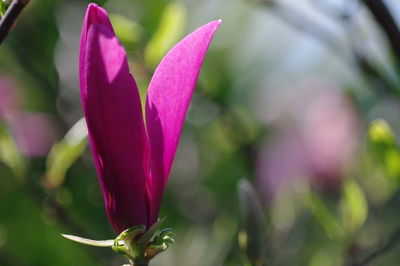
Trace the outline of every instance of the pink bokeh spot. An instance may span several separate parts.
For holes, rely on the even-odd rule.
[[[4,76],[0,78],[0,117],[9,129],[19,149],[23,155],[30,157],[39,157],[46,156],[59,137],[59,131],[54,117],[49,114],[44,113],[27,111],[23,110],[22,105],[23,100],[21,88],[13,78]]]
[[[299,181],[308,181],[317,188],[328,194],[334,195],[338,190],[342,181],[343,175],[349,164],[357,153],[360,130],[360,121],[352,103],[347,97],[334,86],[323,80],[310,80],[292,88],[286,97],[289,103],[295,102],[300,104],[281,104],[280,116],[276,120],[275,129],[276,133],[270,142],[262,148],[257,161],[257,178],[268,201],[274,199],[279,190]]]

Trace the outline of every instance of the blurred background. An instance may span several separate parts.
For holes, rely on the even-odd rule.
[[[400,149],[397,142],[400,131],[400,2],[396,0],[180,0],[114,0],[97,2],[108,10],[118,37],[128,51],[131,70],[138,84],[143,101],[152,73],[164,54],[185,35],[211,20],[224,19],[206,57],[187,117],[159,217],[167,217],[166,225],[175,229],[176,243],[153,260],[151,265],[296,265],[323,266],[350,265],[400,265],[400,239]],[[78,52],[81,27],[88,0],[43,0],[30,2],[19,18],[15,27],[0,48],[0,265],[122,265],[125,261],[109,249],[86,247],[62,238],[60,232],[96,239],[108,239],[116,237],[105,214],[101,192],[87,142],[79,93],[78,72]],[[367,263],[376,250],[378,255]]]

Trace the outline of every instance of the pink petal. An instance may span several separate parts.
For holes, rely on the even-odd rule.
[[[148,211],[149,201],[146,195],[146,180],[148,165],[148,143],[143,121],[141,106],[138,90],[134,80],[129,71],[125,50],[120,44],[111,28],[105,11],[94,5],[90,5],[88,11],[82,37],[80,56],[80,76],[83,107],[89,131],[90,143],[96,167],[103,192],[107,213],[112,224],[117,233],[135,225],[141,224],[148,225]]]
[[[108,18],[108,15],[106,11],[95,4],[91,3],[93,4],[89,4],[86,12],[84,22],[82,28],[81,38],[80,42],[79,67],[79,71],[80,77],[85,77],[85,65],[84,65],[86,53],[81,51],[84,51],[86,47],[87,33],[90,26],[95,23],[102,24],[114,34],[112,26]],[[86,93],[85,79],[81,78],[80,79],[81,97],[85,97]]]
[[[146,104],[146,121],[149,138],[151,154],[151,159],[150,163],[151,173],[150,187],[152,191],[152,201],[150,223],[155,222],[157,218],[161,199],[176,151],[182,127],[189,104],[200,70],[203,60],[212,38],[216,30],[220,24],[220,21],[213,21],[203,26],[175,45],[163,59],[156,70],[149,86]]]

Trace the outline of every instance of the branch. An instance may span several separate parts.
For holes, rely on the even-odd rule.
[[[354,47],[353,50],[354,59],[357,67],[359,68],[361,74],[364,74],[364,78],[366,78],[373,88],[378,95],[386,97],[395,96],[399,101],[400,97],[400,93],[397,88],[397,87],[384,72],[383,70],[375,66],[369,61],[368,57],[365,53],[362,48],[358,48]]]
[[[305,14],[301,14],[298,9],[293,9],[288,6],[284,6],[280,4],[273,0],[255,0],[265,6],[263,7],[270,9],[274,15],[298,31],[316,40],[329,49],[341,59],[347,63],[347,64],[352,63],[349,59],[349,55],[342,51],[343,46],[337,41],[338,37],[327,29],[319,24],[318,22],[311,19]]]
[[[8,7],[6,12],[5,15],[1,18],[0,23],[0,44],[2,43],[7,36],[15,22],[18,17],[24,8],[29,2],[31,0],[13,0],[9,7]]]
[[[382,0],[363,0],[363,1],[374,17],[376,21],[385,33],[389,41],[391,47],[396,57],[398,63],[400,64],[400,31],[398,26],[390,11],[386,5]]]
[[[374,260],[380,256],[388,252],[396,246],[400,241],[400,228],[398,228],[391,236],[385,244],[379,248],[372,252],[363,259],[359,261],[352,264],[352,266],[362,266],[366,265]]]

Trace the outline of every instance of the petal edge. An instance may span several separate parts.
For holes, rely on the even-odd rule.
[[[152,196],[152,202],[150,218],[150,223],[154,223],[157,219],[161,199],[168,177],[176,151],[182,127],[191,98],[206,52],[215,33],[221,22],[222,21],[213,21],[201,27],[187,36],[173,47],[164,57],[157,68],[150,83],[147,95],[146,104],[146,122],[149,139],[151,157],[150,162],[151,176],[150,185]]]

